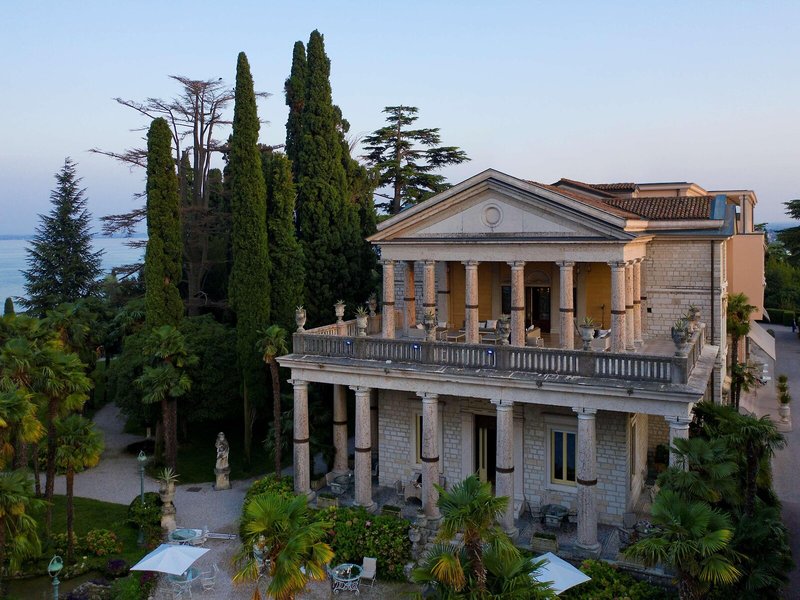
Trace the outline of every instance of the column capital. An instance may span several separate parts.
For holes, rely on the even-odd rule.
[[[433,259],[426,259],[422,261],[426,266],[435,266],[437,261]]]
[[[571,268],[575,266],[575,261],[570,261],[566,260],[564,261],[556,261],[556,264],[562,269],[567,268]]]
[[[396,261],[395,261],[391,259],[381,259],[380,261],[383,266],[389,266],[393,267],[394,266]]]
[[[494,399],[489,401],[495,405],[497,411],[506,410],[513,410],[513,401],[505,399]]]
[[[308,386],[308,382],[303,380],[295,379],[288,379],[287,382],[293,386],[295,388],[305,388]]]
[[[597,409],[593,408],[572,407],[573,412],[577,413],[578,418],[593,419],[597,413]]]
[[[357,394],[366,394],[370,393],[371,389],[371,388],[363,386],[349,386],[349,389],[353,390]]]
[[[439,393],[423,392],[417,392],[417,396],[421,398],[425,402],[433,402],[438,403]]]
[[[668,424],[670,429],[679,430],[684,430],[688,429],[692,419],[688,417],[680,416],[672,416],[668,417],[664,417]]]
[[[513,270],[524,269],[526,262],[524,261],[520,261],[514,260],[516,261],[508,261],[507,263],[511,268]]]
[[[613,269],[624,269],[626,266],[626,262],[624,261],[609,261],[607,264]]]
[[[463,265],[464,265],[468,268],[477,268],[477,267],[480,263],[480,261],[474,260],[464,260],[466,261],[461,261]]]

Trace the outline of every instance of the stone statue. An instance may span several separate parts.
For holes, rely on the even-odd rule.
[[[215,445],[216,449],[216,463],[215,468],[216,482],[214,486],[216,490],[226,490],[231,488],[229,477],[230,471],[229,460],[229,444],[226,439],[224,433],[220,432],[217,437]]]

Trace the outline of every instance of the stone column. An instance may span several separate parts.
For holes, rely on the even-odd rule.
[[[507,508],[501,518],[501,525],[506,533],[513,537],[517,535],[518,531],[515,526],[514,503],[514,437],[513,402],[505,400],[492,400],[496,408],[497,436],[495,477],[496,495],[508,497],[509,501]]]
[[[578,414],[578,440],[577,471],[576,476],[577,490],[578,546],[592,552],[598,552],[600,548],[597,536],[597,517],[596,494],[597,485],[595,409],[583,408],[572,408]]]
[[[372,459],[372,463],[374,466],[379,459],[379,423],[378,390],[373,389],[371,394],[370,405],[371,433]]]
[[[641,259],[637,259],[633,264],[633,311],[634,333],[634,344],[638,349],[643,345],[642,328],[642,314],[641,291]]]
[[[436,313],[436,275],[435,273],[436,261],[432,260],[425,260],[423,264],[423,315],[427,314],[432,311]]]
[[[355,392],[356,399],[355,446],[355,467],[354,471],[355,485],[355,504],[371,511],[376,507],[372,499],[371,448],[370,388],[359,386],[350,386]]]
[[[611,273],[611,352],[625,352],[626,315],[625,304],[625,264],[622,262],[610,262]]]
[[[625,349],[630,352],[634,350],[634,316],[633,293],[633,263],[627,262],[625,265]]]
[[[466,271],[465,276],[465,326],[466,330],[465,341],[470,344],[476,344],[480,342],[479,331],[478,274],[479,261],[469,260],[463,262]]]
[[[417,394],[422,398],[423,412],[422,424],[423,430],[422,435],[423,439],[422,454],[422,504],[425,515],[430,519],[438,519],[440,515],[437,503],[439,495],[433,484],[439,482],[439,441],[440,429],[438,403],[438,394],[422,392]]]
[[[309,433],[308,402],[308,382],[300,380],[293,379],[289,381],[293,386],[294,398],[294,422],[293,437],[294,459],[294,488],[296,494],[304,494],[311,500],[314,495],[310,487],[310,456]]]
[[[678,438],[688,439],[689,435],[689,426],[692,420],[687,417],[665,417],[669,426],[669,441],[670,447],[669,466],[674,467],[678,467],[676,455],[671,451],[675,440]],[[684,468],[688,467],[684,464]]]
[[[524,274],[525,261],[513,261],[508,263],[511,268],[511,331],[510,342],[512,346],[524,347],[526,343],[525,321]]]
[[[333,470],[337,475],[345,474],[348,470],[347,427],[348,422],[347,415],[346,390],[344,386],[336,384],[333,387],[333,439],[335,452],[335,456]]]
[[[410,329],[416,326],[417,321],[416,314],[416,295],[415,282],[414,261],[405,261],[404,292],[404,303],[405,329],[406,333]]]
[[[383,272],[383,288],[382,311],[382,337],[390,339],[395,337],[395,284],[394,280],[395,274],[394,270],[395,262],[392,260],[382,260]]]
[[[560,333],[561,347],[565,349],[574,349],[574,335],[575,329],[574,316],[573,293],[574,280],[573,269],[575,263],[571,261],[563,261],[558,263],[560,270]]]

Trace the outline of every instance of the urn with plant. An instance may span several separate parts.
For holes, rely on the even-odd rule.
[[[296,307],[295,314],[295,322],[297,326],[297,332],[305,332],[304,326],[306,322],[307,315],[306,314],[306,309],[301,305]]]
[[[583,344],[583,350],[587,351],[591,349],[590,344],[594,337],[596,324],[593,318],[587,315],[580,323],[578,327]]]
[[[689,331],[687,322],[685,319],[681,318],[674,323],[671,329],[671,336],[676,348],[676,356],[685,356],[685,349],[689,335]]]
[[[377,297],[375,292],[372,292],[368,298],[367,304],[369,308],[369,317],[376,317],[377,301]]]
[[[361,305],[356,308],[355,312],[357,331],[358,337],[364,337],[368,334],[366,332],[367,326],[367,320],[369,315],[365,306]]]
[[[337,323],[342,323],[345,311],[345,304],[344,300],[340,299],[334,304],[335,314],[337,318]]]

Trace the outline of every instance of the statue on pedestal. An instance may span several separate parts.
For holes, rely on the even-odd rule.
[[[214,486],[216,490],[226,490],[231,488],[229,477],[230,471],[229,460],[229,444],[226,439],[224,433],[220,432],[217,437],[215,445],[216,449],[216,463],[215,468],[216,482]]]

